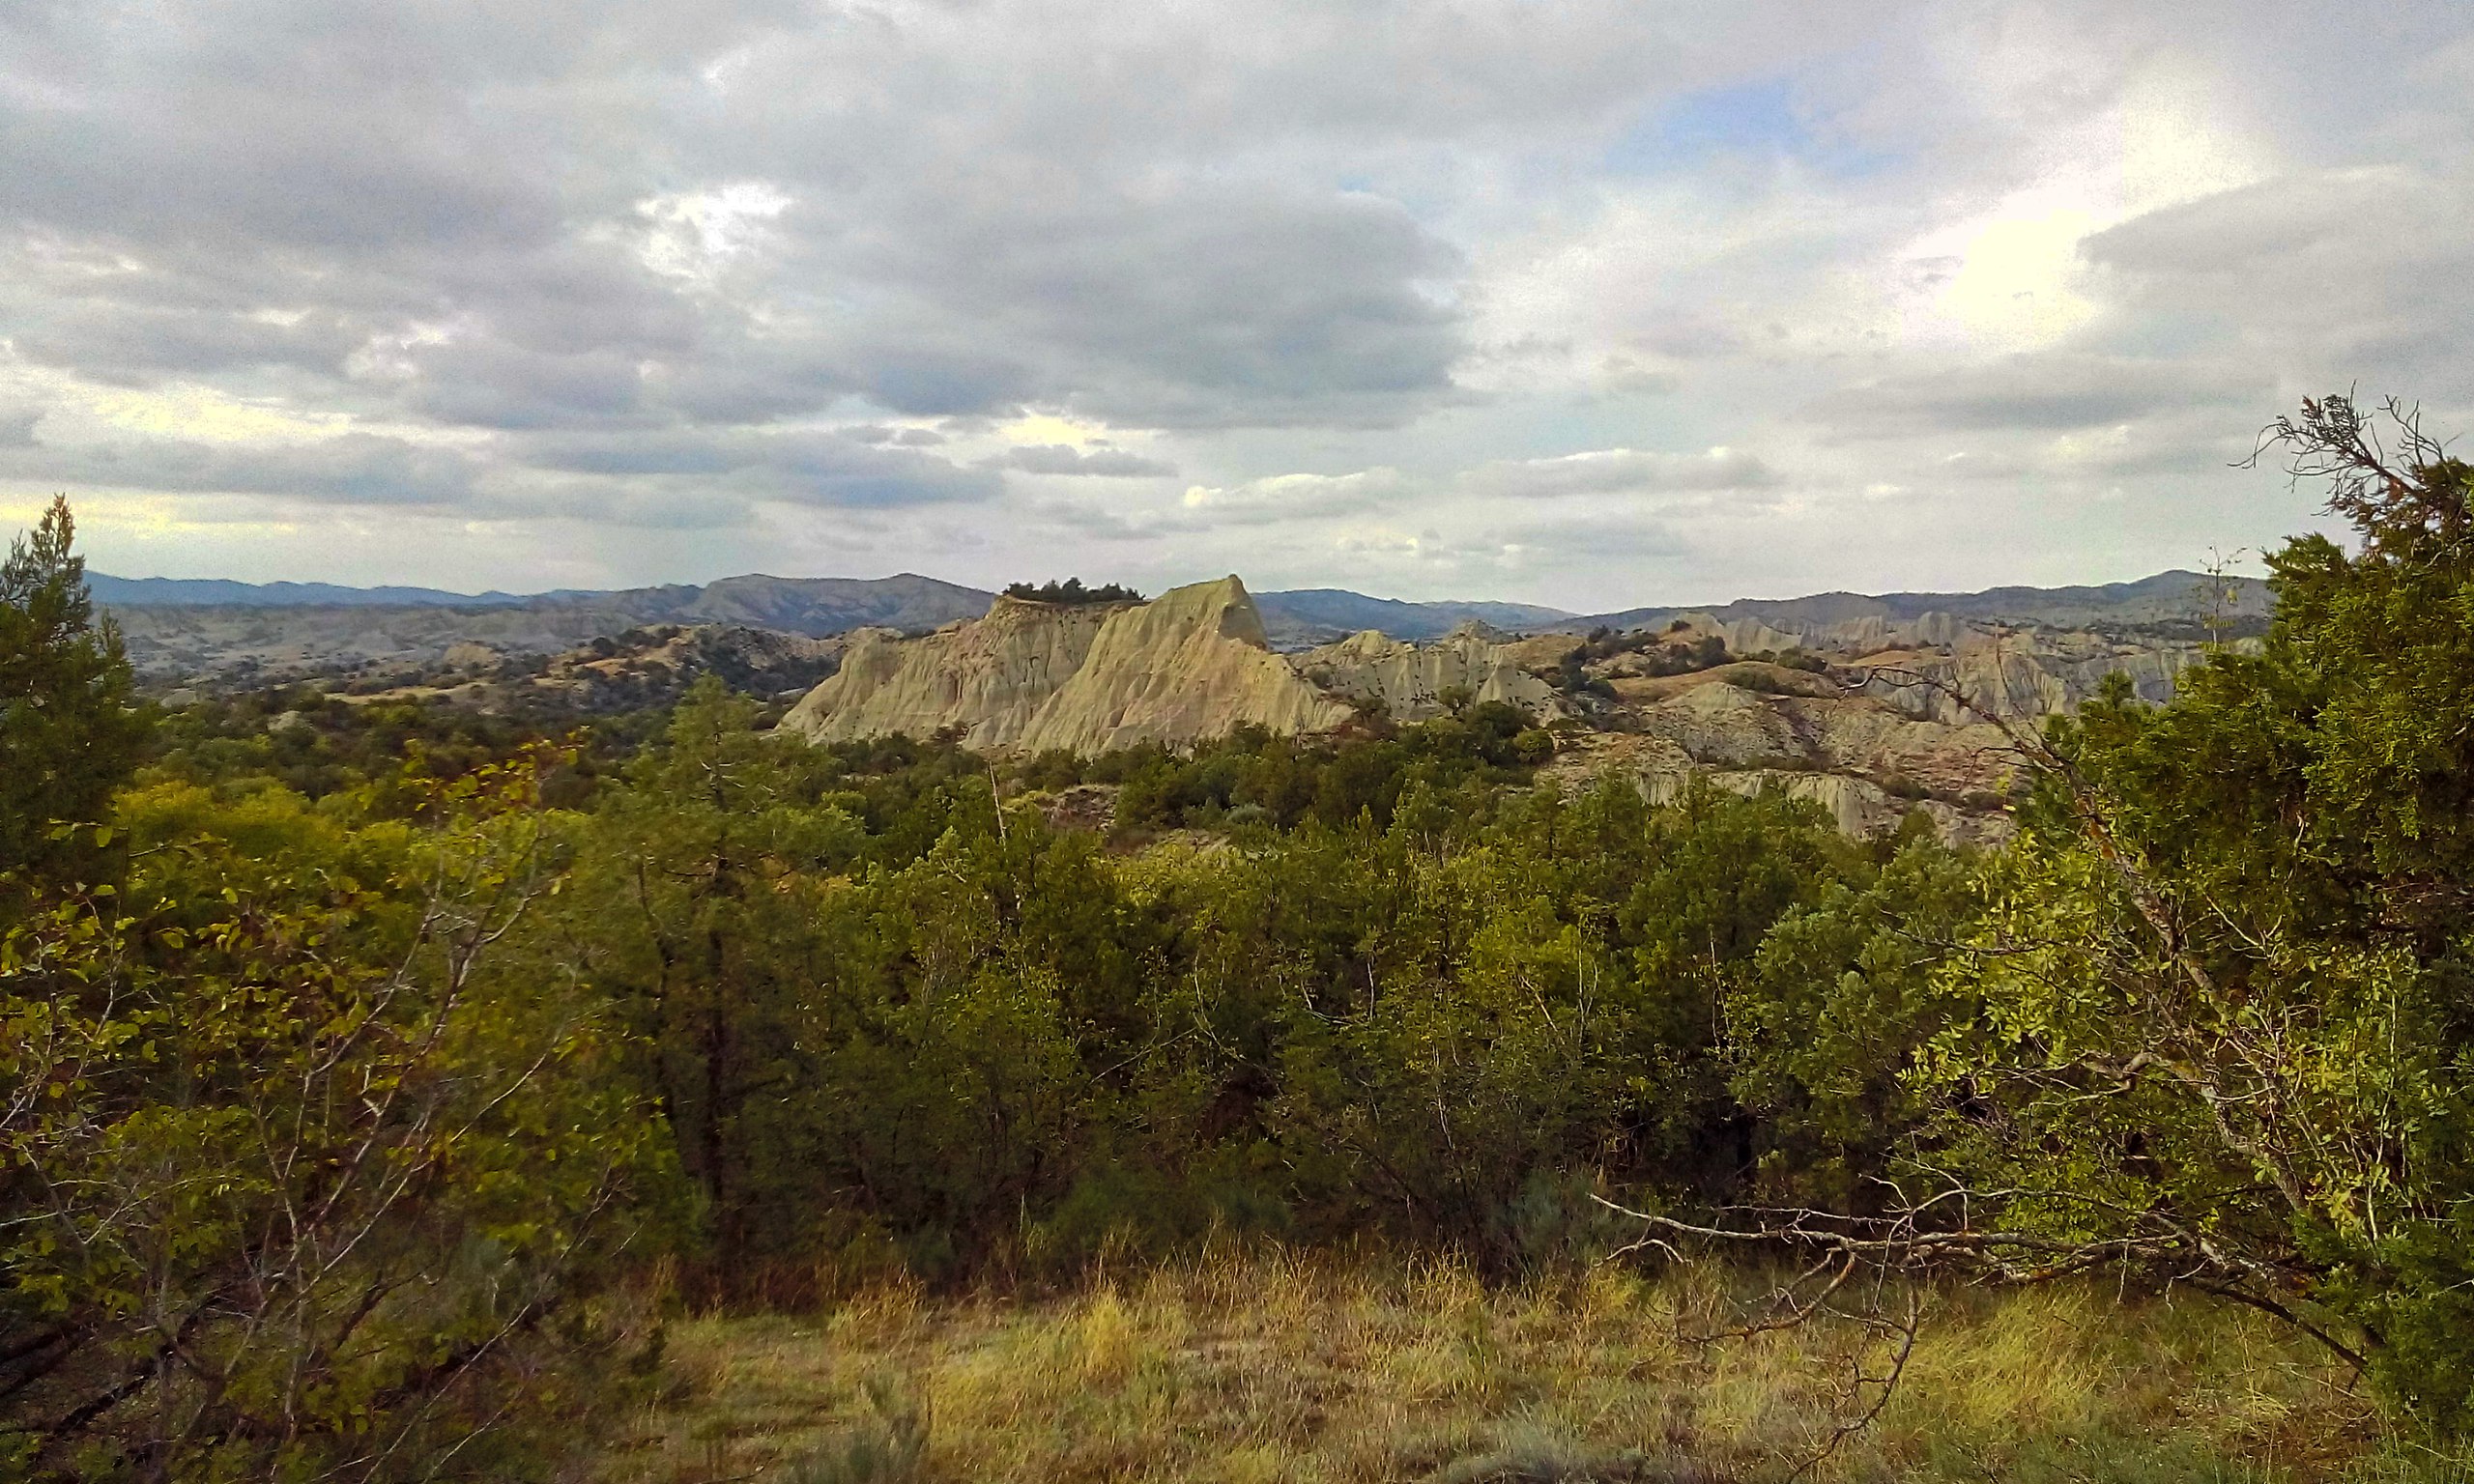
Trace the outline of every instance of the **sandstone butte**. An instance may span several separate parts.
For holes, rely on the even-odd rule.
[[[1170,590],[1149,603],[1063,606],[1000,597],[986,615],[909,640],[874,630],[855,635],[837,673],[820,683],[785,717],[782,728],[816,741],[838,741],[900,732],[921,737],[956,726],[973,748],[1027,752],[1062,749],[1087,755],[1148,742],[1188,743],[1251,725],[1285,733],[1329,730],[1349,719],[1352,708],[1308,680],[1268,645],[1259,614],[1239,578],[1233,576]]]

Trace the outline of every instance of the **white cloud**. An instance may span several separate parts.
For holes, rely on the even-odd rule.
[[[1302,473],[1281,474],[1221,487],[1190,486],[1181,499],[1186,510],[1209,524],[1257,525],[1298,519],[1325,519],[1384,507],[1418,496],[1421,485],[1395,469],[1380,468],[1339,475]]]
[[[1534,499],[1581,495],[1644,495],[1758,490],[1780,483],[1780,475],[1762,460],[1746,451],[1721,446],[1695,455],[1619,448],[1587,451],[1549,458],[1495,462],[1477,468],[1453,482],[1461,493],[1487,499]]]
[[[2300,392],[2350,385],[2421,396],[2443,425],[2474,418],[2462,349],[2474,321],[2474,14],[2431,0],[2387,7],[2380,24],[2299,1],[1864,6],[1765,0],[1704,14],[1614,0],[1424,6],[1277,0],[1248,15],[1095,0],[822,9],[767,1],[289,11],[235,0],[155,12],[49,3],[0,8],[0,483],[227,515],[235,499],[300,517],[220,545],[95,527],[98,568],[126,551],[193,573],[518,586],[546,562],[567,583],[670,581],[796,561],[1000,581],[1105,539],[1143,582],[1260,566],[1301,585],[1485,583],[1488,595],[1587,608],[1781,588],[2119,578],[2222,548],[2269,546],[2310,504],[2224,456]],[[317,511],[364,534],[317,535]]]

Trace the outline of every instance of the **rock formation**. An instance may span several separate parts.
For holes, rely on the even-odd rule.
[[[1394,719],[1413,723],[1445,714],[1445,694],[1457,690],[1476,702],[1502,701],[1515,705],[1540,722],[1568,714],[1561,698],[1545,680],[1522,668],[1521,646],[1496,641],[1476,625],[1466,623],[1437,642],[1422,645],[1395,641],[1373,629],[1289,658],[1301,673],[1327,691],[1354,700],[1380,700]]]
[[[1089,755],[1146,742],[1188,743],[1253,725],[1280,732],[1324,731],[1349,719],[1350,709],[1309,683],[1267,646],[1259,614],[1239,579],[1232,577],[1171,590],[1151,603],[1063,606],[1000,598],[987,615],[907,642],[874,632],[856,638],[837,673],[818,686],[783,720],[783,728],[820,742],[898,732],[921,736],[959,726],[968,746],[1027,752],[1062,749]]]
[[[924,738],[946,727],[962,727],[971,747],[1017,747],[1033,718],[1079,669],[1103,627],[1121,605],[1053,606],[999,596],[984,617],[950,624],[934,633],[907,641],[889,629],[864,629],[850,636],[839,670],[797,702],[781,727],[815,741],[842,741],[899,732]]]
[[[1862,837],[1894,827],[1907,813],[1923,810],[1945,840],[1982,844],[2007,838],[2012,824],[2002,806],[2017,766],[1999,728],[1981,722],[1963,725],[1907,716],[1872,697],[1839,694],[1824,676],[1746,662],[1688,675],[1616,682],[1625,704],[1625,730],[1570,734],[1547,773],[1572,785],[1610,768],[1633,778],[1654,803],[1673,799],[1695,777],[1743,794],[1769,789],[1821,804],[1847,833]]]
[[[2159,702],[2172,699],[2179,671],[2205,656],[2199,643],[2123,643],[2093,633],[2030,630],[2017,633],[1967,633],[1954,642],[1933,647],[1887,648],[1867,652],[1849,662],[1849,669],[1872,672],[1863,689],[1910,714],[1948,722],[1962,721],[1971,712],[2019,720],[2070,711],[2096,693],[2110,674],[2124,673],[2138,699]]]

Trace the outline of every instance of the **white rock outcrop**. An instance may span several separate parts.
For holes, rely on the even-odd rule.
[[[1393,719],[1414,723],[1445,714],[1444,694],[1464,691],[1475,702],[1501,701],[1515,705],[1539,722],[1568,714],[1562,699],[1545,680],[1520,667],[1518,644],[1496,642],[1467,624],[1438,642],[1421,645],[1394,640],[1373,629],[1287,658],[1299,672],[1324,689],[1352,699],[1382,701]]]
[[[1349,720],[1350,708],[1312,686],[1268,646],[1259,614],[1240,580],[1234,576],[1171,590],[1150,603],[1067,606],[1000,598],[986,616],[912,640],[874,631],[855,638],[838,672],[819,685],[785,717],[782,728],[820,742],[899,733],[922,736],[958,725],[970,747],[1021,752],[1062,749],[1087,755],[1148,742],[1188,744],[1251,725],[1285,733],[1326,730]]]

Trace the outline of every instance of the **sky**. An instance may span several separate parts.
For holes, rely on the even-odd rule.
[[[120,574],[529,589],[912,571],[977,585],[1071,575],[1151,589],[1236,571],[1252,586],[1535,602],[1576,611],[1814,592],[2114,581],[2258,553],[2326,518],[2272,466],[2236,469],[2267,420],[2326,390],[2414,399],[2437,433],[2474,427],[2474,9],[2461,1],[1848,5],[1842,0],[1427,0],[1427,4],[760,0],[12,0],[0,9],[0,524],[19,527],[67,491],[93,568]]]

